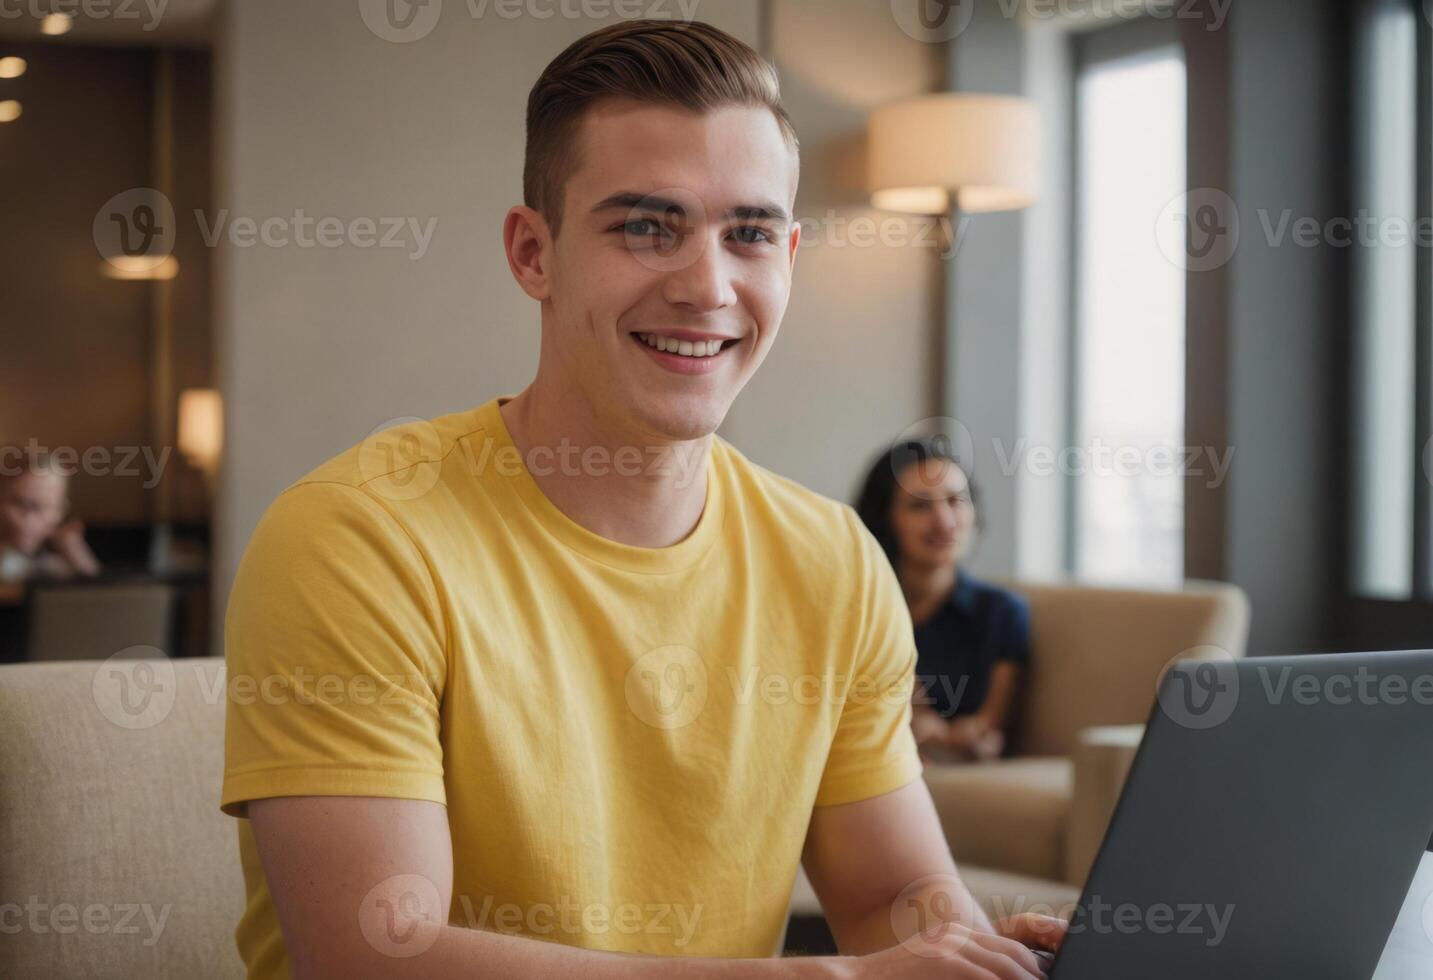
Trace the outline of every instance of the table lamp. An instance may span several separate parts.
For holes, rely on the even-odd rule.
[[[212,482],[216,474],[222,448],[223,430],[222,400],[218,390],[206,389],[184,389],[179,398],[178,447],[191,464],[204,473],[207,481]]]

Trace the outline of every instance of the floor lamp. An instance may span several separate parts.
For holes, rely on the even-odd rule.
[[[878,107],[871,114],[868,127],[867,170],[872,206],[885,210],[946,218],[941,249],[947,256],[958,242],[960,215],[1021,209],[1035,202],[1039,171],[1039,116],[1034,102],[1018,96],[945,92],[909,98]],[[952,347],[948,302],[950,269],[942,266],[938,279],[940,383],[944,390],[948,352]],[[949,410],[946,390],[937,393],[942,412]]]

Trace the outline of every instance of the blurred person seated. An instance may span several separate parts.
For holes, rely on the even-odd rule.
[[[937,440],[912,440],[899,443],[881,455],[869,472],[857,504],[858,513],[884,549],[895,570],[910,610],[918,654],[912,724],[921,755],[929,761],[964,762],[996,758],[1003,753],[1013,707],[1029,656],[1029,614],[1027,602],[1013,592],[979,580],[959,567],[968,555],[978,527],[975,489],[956,458]]]
[[[46,456],[23,456],[21,463],[0,465],[0,583],[14,584],[37,578],[62,578],[99,575],[102,566],[85,542],[83,524],[76,518],[65,519],[69,509],[68,476]]]

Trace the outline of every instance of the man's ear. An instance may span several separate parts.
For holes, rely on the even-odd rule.
[[[541,301],[548,299],[551,293],[550,268],[553,240],[544,217],[537,210],[519,205],[511,208],[504,219],[504,245],[511,272],[522,290],[533,299]]]
[[[789,260],[793,269],[801,236],[802,228],[799,222],[793,222],[790,235],[789,244]]]

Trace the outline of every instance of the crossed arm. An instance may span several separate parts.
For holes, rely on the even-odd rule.
[[[917,743],[922,749],[932,746],[966,754],[977,759],[997,758],[1004,750],[1006,730],[1021,678],[1022,668],[1011,661],[997,661],[992,670],[989,689],[978,712],[947,720],[918,695],[913,707],[913,722]]]
[[[590,951],[561,944],[447,925],[453,882],[452,850],[445,807],[432,802],[364,797],[298,797],[257,800],[249,804],[249,820],[296,978],[493,978],[497,980],[580,974],[587,980],[662,978],[717,980],[724,978],[896,978],[959,977],[1023,980],[1044,975],[1029,946],[1056,947],[1064,932],[1059,920],[1027,915],[1004,921],[997,936],[960,882],[924,783],[920,780],[875,799],[814,810],[802,860],[844,956],[776,959],[662,958]],[[929,908],[964,910],[965,921],[899,940],[897,930]]]

